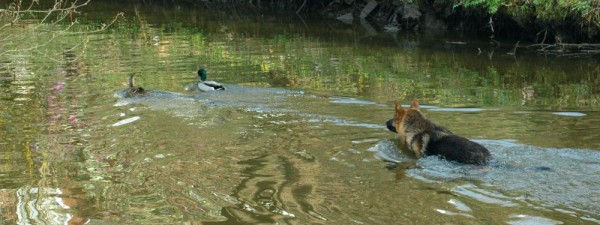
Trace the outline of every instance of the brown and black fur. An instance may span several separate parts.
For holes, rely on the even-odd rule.
[[[143,96],[146,95],[146,91],[141,87],[136,87],[134,84],[134,75],[133,73],[129,75],[129,81],[128,79],[129,85],[129,86],[127,90],[126,89],[125,97]]]
[[[403,108],[398,101],[395,106],[396,110],[394,118],[386,122],[388,129],[393,132],[397,133],[404,142],[409,150],[413,152],[417,158],[429,155],[438,155],[448,160],[455,161],[460,163],[484,165],[489,161],[490,155],[489,151],[481,145],[459,136],[442,127],[435,124],[427,119],[419,109],[419,102],[415,98],[408,109]]]

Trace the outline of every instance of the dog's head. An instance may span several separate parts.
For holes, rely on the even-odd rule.
[[[396,111],[394,117],[386,122],[386,125],[389,130],[393,132],[397,133],[401,136],[405,136],[404,121],[407,115],[408,115],[416,113],[420,114],[419,109],[419,103],[417,99],[414,99],[411,104],[409,108],[403,108],[400,102],[398,100],[395,104],[395,109]]]

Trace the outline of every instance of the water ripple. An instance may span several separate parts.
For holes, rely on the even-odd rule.
[[[594,150],[565,148],[560,149],[540,147],[499,140],[476,140],[489,149],[493,157],[493,162],[488,166],[483,167],[453,163],[434,156],[418,160],[419,167],[408,170],[407,174],[418,179],[431,180],[447,180],[466,179],[480,182],[494,189],[491,190],[470,184],[457,186],[451,190],[462,195],[468,196],[486,203],[497,204],[508,207],[523,204],[523,200],[539,201],[544,207],[555,207],[572,209],[584,214],[590,214],[597,215],[600,211],[600,206],[596,203],[600,201],[600,189],[596,188],[600,185],[600,176],[598,172],[600,168],[600,153]],[[389,141],[381,141],[368,150],[375,152],[377,157],[396,162],[402,162],[410,159],[400,154],[395,145]],[[500,192],[492,190],[497,188]]]

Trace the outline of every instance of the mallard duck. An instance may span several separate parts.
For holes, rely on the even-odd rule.
[[[200,81],[186,85],[185,90],[189,91],[198,90],[206,92],[206,91],[225,90],[225,87],[221,84],[215,81],[206,81],[207,76],[206,73],[205,69],[201,68],[202,69],[199,69],[197,73]]]
[[[129,86],[126,91],[125,96],[125,97],[129,97],[142,96],[146,94],[146,91],[141,87],[136,87],[134,84],[134,73],[131,73],[129,76]]]

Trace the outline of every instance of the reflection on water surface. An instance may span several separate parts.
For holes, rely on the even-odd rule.
[[[0,218],[3,223],[36,224],[47,223],[94,224],[201,223],[358,224],[454,223],[459,224],[600,224],[598,191],[600,162],[600,129],[598,64],[594,59],[577,60],[536,57],[524,53],[516,58],[502,54],[503,48],[491,48],[474,41],[463,47],[443,45],[443,37],[408,34],[364,36],[363,28],[306,19],[306,25],[296,20],[234,17],[230,20],[193,10],[140,6],[140,17],[127,19],[106,32],[84,35],[50,47],[61,53],[58,62],[33,55],[1,59],[0,80]],[[495,160],[487,167],[458,165],[432,157],[416,160],[398,148],[394,135],[386,130],[383,123],[393,115],[392,101],[406,101],[419,98],[428,117],[460,135],[472,138],[489,148]],[[203,93],[183,91],[184,85],[196,80],[195,72],[201,65],[207,68],[209,79],[225,83],[227,91]],[[121,98],[129,72],[136,72],[137,83],[150,91],[145,97]],[[86,49],[64,50],[82,39],[87,39]],[[99,15],[89,12],[89,23]],[[484,49],[481,56],[474,46]]]

